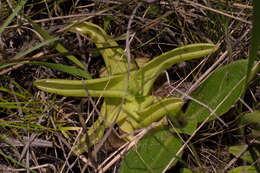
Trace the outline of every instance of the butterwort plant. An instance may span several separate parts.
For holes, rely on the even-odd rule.
[[[104,60],[107,72],[107,76],[99,78],[87,80],[46,79],[35,80],[34,85],[39,89],[52,93],[65,96],[84,97],[104,97],[99,117],[88,130],[86,134],[80,139],[80,146],[86,146],[85,139],[87,134],[90,142],[88,147],[100,141],[104,133],[105,129],[109,127],[115,122],[121,131],[128,134],[133,134],[134,131],[148,126],[155,122],[163,119],[167,115],[177,118],[178,115],[184,102],[181,98],[169,97],[161,97],[152,95],[151,91],[155,81],[161,73],[173,65],[180,62],[198,58],[208,55],[214,52],[219,48],[216,45],[207,43],[192,44],[171,50],[153,59],[140,67],[138,67],[132,58],[128,65],[126,53],[120,48],[117,42],[112,39],[101,27],[89,22],[85,22],[80,24],[76,24],[71,30],[73,32],[88,35],[95,44],[97,48],[100,48],[100,52]],[[125,140],[131,139],[133,135],[128,135]]]

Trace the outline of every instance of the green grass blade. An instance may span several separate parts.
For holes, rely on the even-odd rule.
[[[32,62],[28,62],[25,64],[38,65],[39,65],[51,68],[52,69],[60,71],[73,75],[81,77],[87,79],[91,79],[91,75],[86,71],[84,71],[75,67],[66,65],[51,63],[45,62],[41,62],[36,61]]]
[[[57,37],[53,38],[46,40],[31,48],[23,52],[18,53],[13,59],[12,57],[12,61],[14,58],[14,60],[19,59],[33,51],[42,47],[59,39],[60,38]]]
[[[37,173],[37,172],[29,168],[23,164],[16,160],[12,157],[8,155],[7,155],[0,150],[0,155],[1,155],[5,158],[20,166],[33,173]]]
[[[247,75],[246,79],[246,83],[247,85],[250,81],[250,77],[251,69],[253,68],[254,62],[257,58],[258,50],[260,46],[260,31],[259,33],[260,27],[260,1],[258,0],[254,0],[253,3],[253,24],[252,33],[250,49],[248,62]]]
[[[14,92],[9,89],[2,87],[0,87],[0,91],[5,92],[10,94],[14,94],[19,97],[23,99],[27,98],[26,97],[26,96],[17,92],[12,93]]]
[[[31,20],[29,16],[24,15],[24,16],[33,27],[40,33],[43,38],[44,36],[44,39],[48,40],[54,38],[50,35],[37,24]],[[85,67],[75,56],[71,55],[67,55],[66,57],[71,61],[81,68],[84,69],[85,69]],[[58,42],[56,42],[52,44],[56,49],[58,51],[61,53],[65,53],[69,51],[68,50]]]
[[[10,81],[11,83],[12,84],[16,87],[20,94],[21,93],[25,98],[32,97],[32,95],[28,90],[24,88],[16,82],[13,80]]]
[[[25,122],[14,122],[6,121],[2,120],[1,122],[0,120],[0,127],[7,127],[27,130],[38,131],[48,131],[53,132],[53,129],[42,126],[37,124]]]
[[[28,0],[24,0],[20,2],[20,3],[15,9],[12,13],[7,19],[4,23],[0,28],[0,35],[1,35],[5,28],[6,27],[11,23],[13,19],[22,8],[25,4],[27,1]]]
[[[0,70],[6,68],[13,66],[14,65],[18,63],[11,63],[1,64],[0,62]]]
[[[28,102],[0,102],[0,106],[1,108],[12,109],[21,109],[23,111],[40,111],[42,110],[38,108],[34,108],[26,107],[24,106],[28,104]],[[35,105],[39,104],[40,103],[35,103]],[[18,106],[18,104],[20,105],[22,106]],[[32,102],[31,104],[33,104]]]

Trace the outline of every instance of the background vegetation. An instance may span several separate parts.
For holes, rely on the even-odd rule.
[[[76,33],[68,32],[74,21],[89,21],[99,26],[118,43],[120,48],[125,49],[127,32],[130,32],[130,45],[131,59],[136,60],[147,61],[175,48],[192,43],[211,43],[219,45],[219,49],[214,53],[204,58],[180,63],[171,67],[156,80],[153,94],[163,97],[176,96],[185,98],[184,113],[189,106],[190,100],[199,96],[198,89],[192,96],[191,92],[197,89],[206,78],[219,69],[242,59],[248,59],[251,44],[251,59],[248,66],[249,72],[254,66],[254,58],[259,57],[257,35],[252,34],[255,39],[250,43],[253,15],[253,1],[229,0],[195,0],[163,1],[145,0],[138,2],[134,1],[68,0],[32,0],[24,1],[2,0],[0,4],[0,108],[1,143],[0,148],[0,168],[2,172],[17,172],[21,171],[34,172],[118,172],[127,151],[123,140],[113,133],[104,142],[98,149],[88,148],[84,154],[78,154],[72,151],[76,143],[99,116],[97,110],[101,108],[102,98],[88,98],[66,97],[40,91],[32,85],[36,79],[57,78],[78,80],[96,78],[101,77],[104,70],[105,63],[102,58],[101,49],[96,48],[95,44],[89,37]],[[259,101],[260,97],[259,74],[255,74],[251,80],[247,80],[247,88],[243,94],[238,96],[238,101],[221,114],[221,117],[204,123],[195,135],[179,134],[184,144],[187,140],[190,144],[182,148],[182,155],[177,158],[174,166],[170,168],[167,172],[235,172],[250,171],[259,172],[260,134],[259,123]],[[217,84],[210,91],[217,96],[222,91],[215,91]],[[188,97],[175,91],[175,87],[192,97]],[[243,64],[232,74],[237,74],[242,71]],[[132,23],[130,30],[126,27],[131,19]],[[141,145],[154,142],[150,139]],[[120,132],[115,124],[115,132]],[[154,170],[148,169],[143,172],[150,172]],[[221,82],[221,77],[214,79]],[[253,25],[256,32],[257,27]]]

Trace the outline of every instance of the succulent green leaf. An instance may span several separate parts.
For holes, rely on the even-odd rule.
[[[78,32],[82,34],[86,34],[90,36],[90,37],[96,45],[97,48],[100,48],[100,52],[103,57],[106,66],[107,74],[110,76],[116,74],[122,74],[127,72],[128,67],[127,60],[126,56],[124,52],[114,40],[109,36],[106,33],[102,28],[92,23],[88,22],[83,22],[85,23],[77,24],[70,30],[73,32]],[[106,97],[105,93],[101,95],[105,97],[101,109],[101,114],[105,117],[107,122],[112,124],[116,117],[119,111],[121,100],[124,94],[124,89],[126,85],[126,75],[123,80],[122,78],[121,81],[117,81],[118,83],[117,87],[112,88],[114,89],[118,88],[121,90],[115,93],[114,94],[115,98]],[[99,117],[98,121],[94,123],[93,127],[91,127],[87,133],[91,140],[93,144],[98,142],[101,139],[105,129],[108,125],[105,123],[102,124],[103,119],[102,117]],[[131,70],[136,69],[136,65],[132,59],[129,66]],[[81,139],[81,144],[84,144],[84,136],[82,141]],[[130,97],[127,93],[126,97],[128,98]],[[108,91],[109,95],[113,92]],[[101,126],[96,124],[101,124],[104,126]],[[119,82],[125,82],[122,84]],[[97,134],[95,136],[94,132]]]
[[[120,48],[118,44],[108,35],[106,33],[102,28],[92,23],[88,22],[84,22],[80,24],[76,24],[71,30],[73,32],[80,32],[80,33],[89,35],[93,41],[96,45],[97,48],[100,48],[100,52],[102,55],[106,65],[107,70],[109,75],[113,74],[126,73],[128,65],[126,56],[122,48]],[[130,69],[135,69],[136,67],[134,61],[131,61],[130,65]]]
[[[123,85],[125,80],[124,76],[120,75],[116,76],[109,77],[101,78],[100,78],[89,80],[74,80],[52,79],[43,79],[35,81],[34,84],[36,87],[40,89],[48,92],[66,96],[84,97],[88,97],[88,93],[93,97],[99,97],[118,98],[122,98],[124,94],[124,90],[121,90],[122,86]],[[132,98],[131,94],[127,93],[126,95],[127,99],[131,99]]]
[[[168,130],[162,130],[158,131],[152,132],[145,137],[140,141],[138,142],[137,147],[133,147],[124,158],[120,168],[119,173],[152,173],[150,172],[157,173],[161,173],[167,165],[172,158],[176,157],[176,154],[182,145],[182,141]],[[179,161],[179,158],[175,159]]]
[[[182,99],[176,98],[167,98],[163,99],[143,110],[137,113],[140,115],[141,122],[139,122],[137,127],[134,128],[140,128],[145,127],[151,124],[151,122],[154,122],[158,120],[167,114],[172,114],[173,116],[177,116],[178,112],[180,111],[182,106],[184,103]]]
[[[136,81],[137,79],[140,83],[140,87],[138,92],[144,94],[142,95],[147,95],[151,88],[155,80],[158,76],[159,74],[173,65],[180,62],[193,59],[200,58],[200,57],[208,55],[214,52],[218,49],[218,46],[211,44],[202,43],[200,44],[193,44],[174,49],[163,54],[155,58],[140,68],[136,74],[135,75]]]

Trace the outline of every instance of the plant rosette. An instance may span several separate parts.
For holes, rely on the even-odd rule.
[[[134,131],[139,129],[144,128],[168,115],[177,118],[183,104],[183,99],[171,97],[166,98],[158,97],[152,95],[151,90],[157,77],[164,71],[176,63],[198,58],[211,54],[217,50],[218,46],[208,43],[192,44],[171,50],[155,58],[138,68],[136,64],[132,59],[128,65],[125,53],[111,37],[107,35],[103,29],[96,25],[85,21],[84,23],[75,25],[71,31],[88,35],[95,44],[97,48],[100,48],[100,52],[103,57],[106,66],[107,76],[100,78],[88,80],[75,80],[53,79],[45,79],[35,80],[34,85],[39,89],[52,93],[65,96],[84,97],[105,97],[100,112],[101,114],[91,127],[87,131],[90,143],[89,147],[100,141],[106,128],[110,127],[115,121],[120,130],[128,134],[126,140],[132,139]],[[86,134],[81,138],[80,146],[86,146],[85,140]],[[129,65],[130,72],[127,74]],[[84,151],[80,149],[80,152]]]

